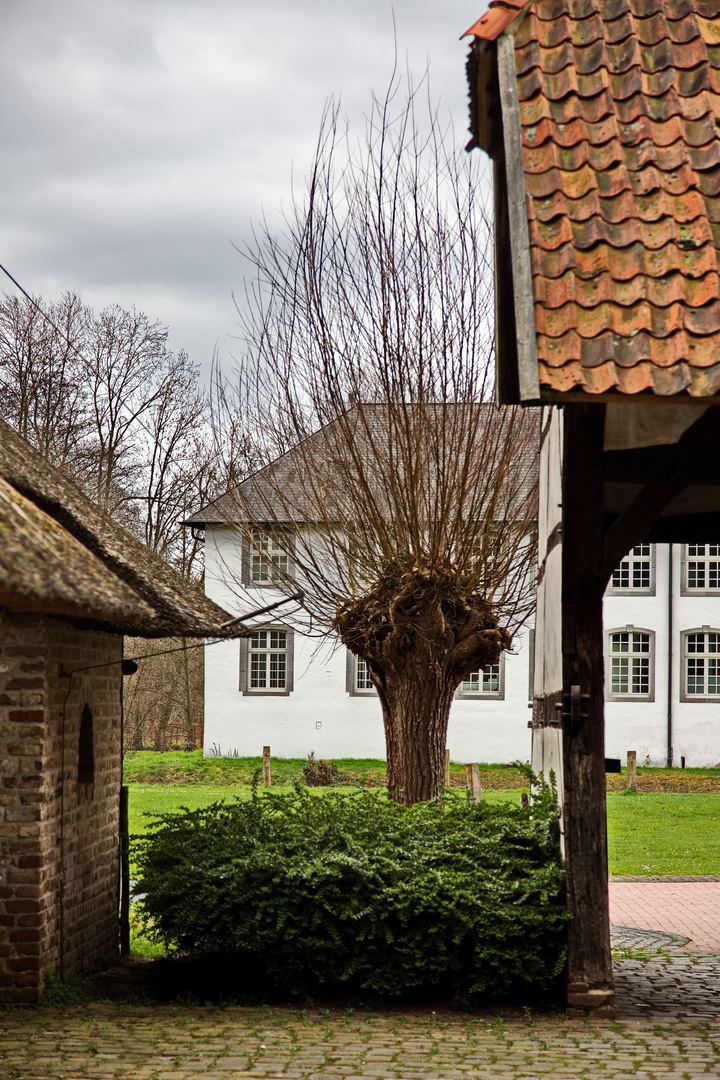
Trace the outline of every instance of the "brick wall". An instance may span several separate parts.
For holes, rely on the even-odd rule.
[[[0,1001],[35,1001],[42,996],[45,971],[67,975],[90,970],[117,953],[118,910],[117,901],[118,870],[117,849],[121,755],[121,676],[119,663],[73,674],[71,678],[60,673],[122,659],[122,638],[118,635],[79,629],[67,620],[43,616],[22,616],[0,611]],[[92,714],[93,775],[91,781],[78,785],[79,745],[82,714],[86,705]]]

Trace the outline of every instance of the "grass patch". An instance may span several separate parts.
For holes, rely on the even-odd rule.
[[[642,767],[637,769],[637,783],[639,792],[656,793],[670,792],[681,793],[720,793],[720,768],[685,768],[687,769]],[[626,788],[626,771],[624,767],[621,774],[609,774],[606,779],[608,792],[616,792]]]
[[[711,794],[667,794],[647,793],[634,798],[609,795],[608,802],[609,869],[611,874],[628,875],[703,875],[720,874],[720,796]]]
[[[129,752],[124,759],[124,782],[130,784],[174,784],[208,786],[246,786],[250,784],[255,773],[262,770],[262,757],[203,757],[201,751],[186,752],[176,751],[161,753],[150,751]],[[380,759],[344,759],[332,758],[338,769],[338,784],[368,787],[384,787],[386,782],[386,762]],[[494,790],[527,789],[527,781],[520,769],[511,765],[493,764],[480,764],[480,777],[483,788]],[[302,769],[308,759],[271,758],[273,786],[291,786],[302,779]],[[465,764],[451,763],[450,787],[466,787]]]

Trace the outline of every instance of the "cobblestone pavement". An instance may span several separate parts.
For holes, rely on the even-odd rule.
[[[617,1009],[620,1017],[641,1016],[707,1019],[717,1025],[720,1020],[720,955],[705,953],[687,954],[688,939],[680,935],[618,927],[612,927],[612,941],[615,958],[614,971]]]
[[[650,1024],[645,1017],[624,1022],[570,1020],[530,1014],[518,1017],[417,1013],[408,1015],[312,1010],[308,1012],[276,1009],[144,1007],[93,1005],[87,1007],[20,1009],[0,1014],[0,1077],[4,1080],[245,1080],[395,1080],[495,1080],[506,1077],[515,1080],[628,1080],[692,1080],[720,1076],[720,1031],[717,1022],[679,1020]]]
[[[227,1008],[93,1004],[82,1007],[15,1009],[0,1013],[0,1080],[282,1080],[498,1080],[596,1080],[693,1080],[720,1076],[720,953],[689,951],[720,940],[720,933],[698,908],[699,891],[678,893],[678,887],[711,886],[715,891],[705,898],[712,907],[720,901],[720,882],[611,883],[611,910],[630,924],[613,927],[618,1021],[572,1019],[533,1012],[466,1014],[414,1010],[382,1013],[332,1009]],[[638,884],[643,891],[617,892],[619,886]],[[654,896],[652,887],[666,891]]]
[[[714,952],[720,953],[720,881],[697,881],[638,882],[610,881],[610,920],[612,925],[658,930],[682,936],[688,939],[685,951]]]

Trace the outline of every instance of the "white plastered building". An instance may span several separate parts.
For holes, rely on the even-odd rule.
[[[605,734],[606,756],[624,758],[627,750],[636,750],[639,764],[665,765],[714,766],[720,761],[720,544],[645,544],[636,546],[613,575],[604,600],[605,669]]]
[[[665,765],[670,756],[675,766],[715,766],[720,760],[720,545],[639,545],[620,565],[608,587],[604,603],[606,756],[624,761],[628,750],[636,750],[639,764]],[[258,756],[266,744],[277,757],[305,757],[310,751],[323,758],[385,758],[385,745],[380,705],[362,664],[334,637],[319,637],[310,620],[300,612],[286,623],[282,609],[258,622],[253,638],[222,642],[205,649],[205,754]],[[518,632],[511,648],[493,670],[478,674],[459,688],[451,710],[447,742],[453,761],[506,762],[530,759],[531,737],[528,725],[532,680],[532,628]],[[275,603],[286,595],[272,583],[273,550],[270,536],[267,556],[243,554],[242,530],[233,524],[205,522],[205,591],[220,607],[238,614]]]
[[[280,607],[275,614],[259,619],[253,638],[207,646],[205,656],[205,755],[259,756],[266,744],[277,758],[304,757],[313,750],[319,758],[385,758],[385,742],[380,704],[362,665],[335,637],[319,637],[308,618],[300,613],[285,621]],[[511,649],[492,670],[478,673],[459,688],[451,710],[447,742],[453,761],[500,762],[530,759],[529,703],[531,696],[531,631],[518,632]],[[273,561],[286,558],[267,538],[267,555],[243,553],[243,531],[234,525],[205,523],[205,588],[207,595],[237,614],[273,604],[286,594],[272,584]]]

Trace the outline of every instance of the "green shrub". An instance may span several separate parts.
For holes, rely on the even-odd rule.
[[[277,992],[292,994],[364,989],[392,995],[410,991],[442,992],[461,1000],[512,993],[528,996],[553,993],[564,965],[564,876],[560,866],[557,809],[553,794],[545,787],[530,809],[472,804],[466,794],[444,793],[444,809],[435,802],[404,808],[374,792],[314,794],[298,785],[292,795],[255,790],[250,801],[163,816],[154,832],[138,841],[144,915],[161,941],[183,953],[222,956],[225,968],[233,965],[241,984],[251,971]]]

